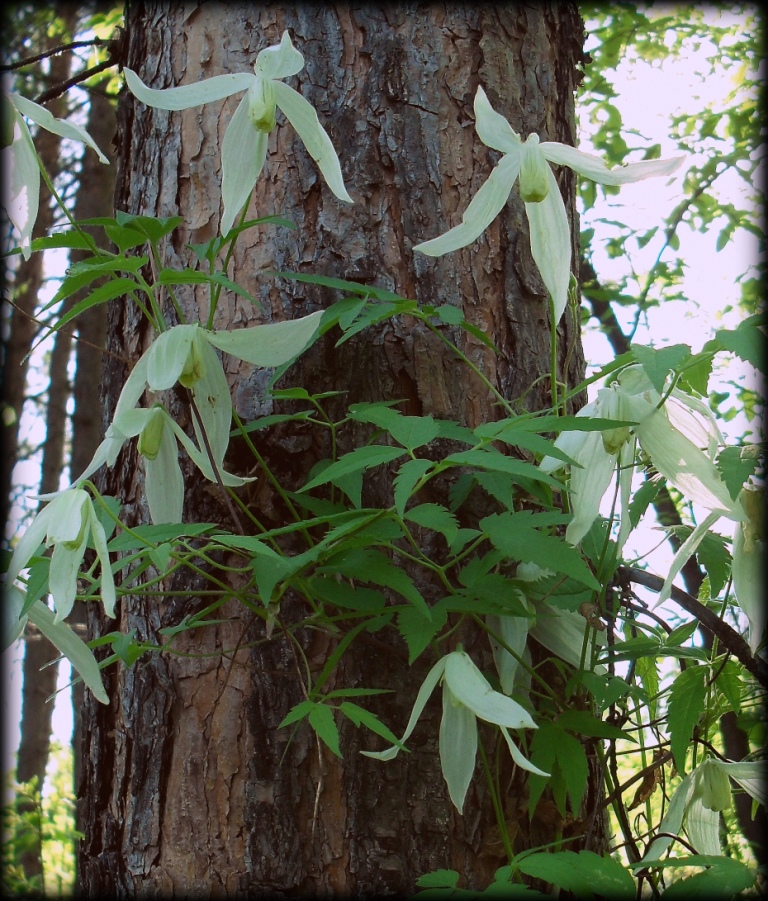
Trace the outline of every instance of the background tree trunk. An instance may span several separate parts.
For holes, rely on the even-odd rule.
[[[215,323],[219,329],[296,318],[337,300],[334,292],[269,277],[267,269],[313,272],[376,284],[425,303],[454,304],[501,349],[498,358],[472,336],[452,335],[475,365],[509,398],[532,410],[549,405],[549,314],[545,291],[530,256],[527,222],[517,193],[477,245],[436,261],[412,255],[412,246],[454,225],[498,158],[477,140],[471,106],[479,83],[515,130],[573,144],[576,64],[581,58],[582,24],[574,5],[462,7],[311,5],[292,7],[145,3],[127,9],[128,64],[152,87],[163,88],[227,72],[249,71],[259,50],[278,42],[287,27],[307,66],[291,83],[314,105],[338,150],[354,207],[342,205],[330,194],[290,125],[279,124],[249,210],[256,215],[278,213],[296,221],[297,231],[253,229],[237,247],[230,274],[263,302],[263,313],[231,295],[222,298]],[[108,673],[109,707],[86,700],[87,745],[81,874],[86,891],[121,896],[150,892],[225,895],[261,892],[344,894],[411,891],[418,875],[442,866],[458,869],[469,887],[484,887],[505,860],[486,786],[478,770],[461,817],[451,807],[436,753],[440,706],[437,693],[409,744],[411,753],[384,764],[358,754],[382,744],[341,722],[342,762],[318,746],[309,728],[277,730],[281,719],[303,696],[291,645],[276,631],[271,640],[235,605],[221,609],[227,624],[186,634],[177,646],[195,657],[160,655]],[[224,129],[240,97],[177,114],[149,109],[126,94],[121,102],[117,207],[131,213],[186,217],[165,248],[165,265],[190,265],[186,244],[212,238],[220,221],[220,148]],[[346,393],[328,406],[333,417],[351,402],[398,399],[403,413],[453,418],[470,427],[497,416],[487,389],[428,333],[406,317],[388,321],[335,349],[331,335],[291,370],[284,383]],[[401,732],[422,679],[433,661],[427,653],[410,669],[402,639],[382,633],[346,653],[331,687],[394,688],[369,705],[396,733]],[[259,448],[287,487],[297,487],[328,450],[314,429],[293,427],[271,431]],[[136,597],[121,604],[118,626],[150,641],[193,609],[189,598],[180,603]],[[264,392],[269,374],[226,357],[236,411],[246,421],[278,409]],[[128,523],[146,519],[139,461],[130,447],[105,477],[104,487],[122,498]],[[135,309],[123,302],[110,311],[109,348],[121,357],[136,360],[150,338]],[[561,824],[535,820],[529,830],[522,789],[510,779],[507,813],[520,846],[552,838]],[[578,317],[568,310],[557,331],[562,380],[572,385],[582,373]],[[185,510],[187,520],[227,519],[219,500],[190,477]],[[262,478],[245,497],[268,526],[283,521],[284,509]],[[318,673],[336,641],[322,632],[298,633],[311,668]],[[125,365],[110,357],[104,375],[106,424],[126,375]],[[391,473],[379,472],[365,483],[364,503],[388,503]],[[178,295],[189,317],[205,316],[206,294],[189,290]],[[488,659],[487,640],[467,632],[460,638],[478,660]],[[565,168],[557,174],[573,222],[572,173]],[[116,628],[94,608],[89,614],[94,635]],[[287,601],[280,612],[285,621],[305,616],[297,601]],[[342,451],[352,448],[362,432],[341,435]],[[246,457],[234,451],[231,467],[246,465]],[[190,579],[172,586],[195,592]]]

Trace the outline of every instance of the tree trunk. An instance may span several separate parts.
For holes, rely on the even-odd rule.
[[[266,270],[314,272],[374,284],[425,303],[454,305],[501,350],[497,357],[471,335],[452,334],[462,351],[504,396],[531,410],[549,405],[550,323],[546,293],[530,256],[527,222],[517,192],[480,242],[434,262],[412,253],[412,247],[455,224],[497,159],[476,137],[471,106],[479,83],[517,131],[574,144],[574,94],[583,28],[575,6],[273,6],[145,3],[127,9],[128,65],[153,87],[162,88],[229,72],[248,72],[258,51],[279,41],[285,28],[306,58],[306,68],[289,82],[315,106],[339,153],[354,207],[332,197],[293,130],[285,123],[272,132],[267,163],[251,202],[250,213],[293,218],[298,230],[255,229],[245,232],[229,273],[261,301],[264,313],[228,294],[217,308],[217,329],[299,317],[339,299],[333,291],[273,278]],[[109,707],[87,700],[86,796],[81,874],[87,892],[127,896],[154,892],[227,896],[242,893],[358,894],[412,891],[418,875],[443,866],[459,870],[467,887],[483,888],[505,860],[487,787],[478,767],[461,817],[449,802],[436,749],[441,706],[436,692],[408,746],[410,751],[385,764],[359,755],[361,749],[381,749],[381,741],[340,721],[343,760],[338,761],[305,725],[294,734],[276,726],[305,695],[292,646],[277,629],[271,640],[246,612],[232,603],[218,612],[228,623],[183,635],[175,647],[194,656],[157,655],[108,674]],[[330,335],[293,367],[281,384],[346,393],[327,402],[330,416],[339,419],[346,404],[397,399],[402,413],[454,419],[470,427],[500,416],[482,382],[421,325],[399,316],[336,348]],[[191,265],[187,244],[215,236],[220,219],[220,146],[224,128],[240,97],[175,114],[148,108],[126,94],[121,102],[117,207],[132,213],[187,218],[165,247],[165,265]],[[363,701],[400,735],[421,682],[435,659],[426,654],[410,669],[401,637],[383,632],[351,645],[328,688],[386,688],[394,693]],[[316,461],[330,455],[323,436],[311,427],[292,426],[267,432],[258,449],[288,489],[299,487]],[[122,601],[117,625],[149,641],[193,609],[190,602],[135,599]],[[265,392],[267,373],[225,357],[236,411],[246,421],[281,409]],[[147,521],[135,448],[129,448],[105,477],[104,488],[121,497],[127,522]],[[553,839],[562,823],[527,819],[523,786],[510,778],[506,812],[518,849]],[[135,308],[117,303],[110,312],[109,346],[120,358],[137,359],[149,338]],[[558,329],[560,380],[573,385],[583,373],[578,317],[568,310]],[[285,508],[263,477],[242,495],[266,526],[283,523]],[[226,520],[226,509],[191,476],[185,504],[186,521]],[[320,631],[296,632],[313,675],[320,671],[338,640]],[[365,480],[364,504],[391,504],[391,473],[382,468]],[[127,371],[115,356],[105,365],[105,416],[110,416]],[[488,659],[487,638],[465,631],[460,640],[478,662]],[[576,241],[573,176],[565,168],[558,173]],[[205,316],[205,292],[178,294],[189,318]],[[283,602],[282,619],[298,621],[307,614],[296,599]],[[116,628],[95,610],[88,610],[94,635]],[[351,429],[339,437],[342,452],[352,448],[363,432]],[[235,448],[229,464],[234,471],[248,459]],[[426,597],[440,597],[424,583]]]

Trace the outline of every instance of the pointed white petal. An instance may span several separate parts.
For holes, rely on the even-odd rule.
[[[474,102],[474,108],[477,134],[485,145],[506,154],[513,154],[519,157],[521,144],[521,140],[518,134],[512,129],[507,120],[493,109],[482,87],[478,86]]]
[[[21,637],[28,617],[20,615],[25,601],[25,595],[16,585],[6,582],[3,586],[2,621],[2,644],[0,644],[0,651],[4,651]]]
[[[571,255],[570,231],[563,200],[551,169],[547,167],[546,176],[549,186],[547,196],[539,203],[525,203],[530,229],[531,251],[544,283],[553,300],[555,321],[553,327],[559,322],[567,304],[570,275]]]
[[[210,460],[207,454],[196,447],[194,443],[170,416],[168,422],[177,439],[184,447],[190,458],[207,479],[212,482],[217,481],[212,468]],[[238,477],[224,470],[223,468],[219,468],[219,474],[224,485],[231,487],[238,487],[248,482],[256,480],[254,478]]]
[[[191,351],[192,342],[199,326],[195,325],[177,325],[159,335],[147,352],[147,371],[146,380],[150,387],[156,391],[167,390],[175,384],[183,372]]]
[[[25,259],[29,259],[31,252],[31,236],[39,210],[40,172],[37,155],[27,126],[23,118],[14,105],[10,103],[10,109],[14,119],[12,143],[2,150],[2,170],[3,176],[2,205],[6,210],[8,217],[20,234],[20,248]]]
[[[152,521],[155,525],[165,523],[178,523],[182,521],[184,496],[184,482],[179,464],[177,442],[172,429],[166,426],[163,433],[158,454],[154,460],[145,460],[145,491]]]
[[[254,69],[256,74],[272,79],[283,79],[298,73],[304,67],[304,57],[292,44],[288,31],[284,31],[279,45],[266,48],[259,52]]]
[[[66,623],[56,621],[52,612],[45,604],[38,600],[32,606],[28,615],[30,620],[57,648],[70,662],[97,699],[102,703],[107,704],[109,700],[102,682],[98,664],[91,650]]]
[[[68,616],[74,604],[77,591],[77,577],[83,558],[87,542],[87,532],[84,532],[81,541],[76,545],[72,543],[56,543],[51,558],[49,574],[49,590],[54,602],[55,610],[55,622],[60,622]]]
[[[684,156],[674,158],[633,163],[611,169],[598,157],[557,142],[544,142],[540,146],[543,153],[549,161],[559,165],[565,165],[591,180],[602,184],[617,185],[643,180],[647,178],[673,174],[684,162]]]
[[[140,399],[146,388],[147,383],[148,360],[152,348],[150,347],[137,362],[128,376],[119,396],[113,419],[113,423],[120,432],[119,423],[123,411],[133,409]],[[109,428],[106,435],[110,434]]]
[[[524,617],[487,615],[486,619],[489,627],[494,631],[517,656],[513,656],[506,648],[501,646],[494,638],[490,639],[493,656],[499,676],[499,681],[503,692],[508,695],[512,693],[519,662],[518,657],[522,656],[526,643],[531,619]],[[528,603],[522,593],[517,591],[519,598],[527,607]]]
[[[443,674],[445,667],[446,658],[441,658],[431,669],[425,678],[418,693],[405,731],[401,740],[403,744],[410,736],[432,692]],[[362,751],[362,755],[381,760],[391,760],[398,754],[400,749],[395,745],[381,752]]]
[[[77,488],[64,493],[52,502],[51,506],[55,511],[49,526],[47,544],[69,542],[79,542],[87,528],[87,506],[91,499],[85,490]]]
[[[697,774],[695,770],[683,779],[673,794],[666,812],[659,826],[659,832],[674,835],[680,834],[684,816],[696,786]],[[660,859],[662,855],[675,839],[665,836],[660,836],[652,841],[641,862]]]
[[[205,374],[195,384],[191,390],[217,466],[221,470],[224,458],[229,442],[232,405],[229,387],[222,364],[213,348],[206,338],[210,333],[200,330],[196,337]],[[197,417],[193,416],[193,424],[199,447],[204,448],[205,444],[200,434]]]
[[[763,806],[768,805],[768,794],[766,790],[765,767],[763,761],[749,761],[727,762],[717,761],[717,765],[726,771],[729,776],[755,800]]]
[[[212,345],[229,354],[263,368],[277,367],[289,362],[305,350],[314,338],[319,328],[323,311],[316,312],[295,320],[273,323],[228,331],[224,330],[205,333],[205,337]]]
[[[92,501],[89,500],[89,509],[90,531],[101,569],[101,597],[105,612],[109,617],[114,618],[115,614],[116,594],[109,556],[105,531],[98,519],[92,505]]]
[[[618,460],[619,468],[618,472],[619,486],[620,516],[620,526],[616,541],[616,555],[620,554],[632,528],[629,512],[633,473],[633,464],[635,459],[636,447],[635,439],[623,444],[620,450]]]
[[[536,604],[538,616],[530,631],[531,637],[572,666],[578,668],[580,664],[586,629],[589,628],[587,622],[581,614],[572,611],[562,610],[543,602]],[[592,640],[590,636],[587,642],[586,662],[590,661]],[[603,667],[596,667],[596,671],[602,671]]]
[[[467,707],[477,716],[486,721],[511,728],[537,728],[529,713],[519,704],[508,697],[494,690],[467,654],[462,651],[454,651],[445,658],[445,682],[455,698]]]
[[[466,707],[454,698],[448,686],[443,684],[443,713],[439,733],[439,750],[442,773],[447,785],[450,798],[461,814],[467,791],[474,771],[477,746],[477,727],[476,716]]]
[[[224,209],[221,224],[221,234],[226,235],[232,229],[235,220],[248,200],[266,160],[268,141],[268,134],[256,128],[250,116],[250,98],[246,95],[241,101],[227,127],[222,144],[222,198]]]
[[[192,84],[166,89],[153,89],[146,86],[135,72],[128,68],[123,69],[128,88],[139,100],[152,107],[167,110],[181,110],[222,99],[248,89],[256,77],[250,73],[243,73],[220,75]]]
[[[519,155],[507,154],[500,161],[470,203],[462,218],[462,223],[439,237],[414,246],[413,250],[431,256],[440,256],[473,243],[494,220],[506,203],[519,172]]]
[[[548,778],[551,774],[540,769],[531,763],[521,752],[516,746],[512,740],[507,729],[502,727],[501,731],[504,737],[514,761],[521,768],[538,775]]]
[[[19,575],[22,570],[26,568],[30,560],[44,540],[51,520],[56,514],[56,508],[49,504],[35,516],[31,523],[19,540],[14,549],[6,576],[5,585],[10,586]]]
[[[554,446],[561,450],[574,460],[579,461],[584,453],[584,449],[589,431],[568,430],[560,432]],[[539,466],[545,473],[553,473],[565,465],[564,461],[554,457],[547,456],[542,459]],[[579,410],[575,416],[579,417],[597,417],[602,415],[597,401],[592,401]]]
[[[685,821],[685,828],[690,842],[699,854],[717,856],[722,855],[722,848],[719,834],[720,812],[706,807],[700,794],[695,793],[691,800],[686,812]]]
[[[745,516],[740,506],[733,501],[713,461],[687,438],[670,424],[663,408],[658,409],[638,423],[634,429],[643,450],[647,453],[657,470],[689,499],[736,521],[743,520]]]
[[[85,129],[70,122],[58,119],[46,108],[17,94],[10,94],[12,102],[21,113],[34,121],[38,125],[55,134],[68,139],[83,142],[94,150],[102,163],[108,164],[109,160],[102,152]]]
[[[764,569],[766,548],[764,518],[764,489],[744,488],[739,495],[739,500],[748,517],[748,521],[736,524],[733,539],[732,580],[737,602],[749,621],[749,645],[754,654],[765,638],[767,620],[764,588],[765,584]]]
[[[675,554],[663,585],[656,599],[652,605],[652,609],[656,608],[670,597],[673,581],[682,568],[694,553],[711,527],[721,516],[721,512],[717,511],[708,514],[693,530],[688,537],[681,545]]]
[[[577,459],[581,466],[571,468],[569,487],[569,495],[573,518],[566,529],[566,540],[576,546],[588,532],[598,515],[601,501],[613,477],[617,456],[608,454],[605,450],[601,432],[584,432],[584,440]]]
[[[307,150],[318,166],[328,187],[341,200],[352,203],[352,199],[345,188],[338,156],[329,136],[320,123],[316,111],[308,101],[300,94],[281,82],[274,82],[273,86],[277,104],[299,135]]]

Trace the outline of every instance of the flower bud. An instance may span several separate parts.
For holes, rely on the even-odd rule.
[[[200,339],[196,334],[191,343],[188,355],[181,373],[178,380],[182,386],[189,388],[193,387],[195,383],[205,375],[205,367],[198,343]]]
[[[151,412],[146,425],[139,434],[138,443],[138,449],[141,454],[149,460],[155,460],[158,455],[160,449],[165,426],[165,418],[164,413],[161,407],[155,407]]]
[[[731,805],[731,791],[729,778],[726,772],[712,759],[707,759],[701,764],[700,773],[700,790],[703,804],[705,808],[715,811],[722,811]]]
[[[521,145],[522,155],[519,177],[520,195],[524,202],[541,202],[546,198],[549,192],[548,171],[548,166],[547,162],[538,146],[539,140],[537,135],[533,134]]]
[[[273,87],[270,78],[257,77],[256,83],[249,90],[248,98],[250,118],[257,130],[268,133],[276,126],[276,104]]]

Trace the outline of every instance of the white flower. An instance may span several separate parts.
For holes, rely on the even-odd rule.
[[[50,564],[48,585],[56,610],[55,623],[60,622],[69,614],[74,604],[77,588],[77,578],[89,538],[93,541],[101,571],[101,598],[108,616],[113,617],[116,597],[105,532],[96,515],[90,495],[83,489],[73,488],[61,493],[38,513],[14,549],[5,583],[9,588],[27,565],[44,540],[47,548],[53,547]]]
[[[611,481],[617,462],[620,468],[621,525],[617,543],[621,549],[629,529],[628,505],[635,439],[661,475],[688,499],[705,507],[709,512],[676,554],[657,604],[669,596],[672,580],[714,522],[723,515],[737,522],[746,518],[741,505],[732,499],[713,459],[722,437],[712,414],[704,404],[674,387],[662,406],[661,397],[651,384],[640,365],[625,368],[610,386],[599,391],[597,399],[580,410],[576,416],[613,419],[636,424],[597,432],[563,431],[554,444],[580,465],[571,469],[569,495],[574,516],[565,533],[568,541],[576,545],[589,530],[598,513],[601,500]],[[562,467],[563,461],[546,456],[539,465],[547,473]]]
[[[21,234],[20,247],[25,260],[29,258],[31,251],[31,237],[39,209],[40,177],[39,160],[28,128],[23,117],[29,118],[39,126],[62,137],[83,142],[94,149],[102,163],[108,164],[109,160],[101,151],[90,136],[82,127],[56,118],[44,107],[17,94],[3,91],[2,99],[4,128],[9,118],[12,124],[12,135],[3,138],[11,137],[10,143],[2,148],[3,204],[12,223]]]
[[[221,228],[223,236],[230,231],[238,214],[252,191],[266,159],[269,132],[276,126],[275,109],[280,109],[300,136],[307,150],[319,167],[331,191],[341,200],[352,202],[344,186],[339,160],[328,135],[320,124],[316,112],[304,98],[280,80],[298,73],[304,67],[304,57],[294,47],[286,30],[279,45],[264,49],[258,54],[253,74],[243,73],[217,76],[189,85],[161,90],[148,88],[130,68],[124,69],[127,86],[136,97],[148,105],[165,110],[181,110],[225,98],[233,94],[247,91],[229,123],[222,143],[222,195],[224,206]]]
[[[766,626],[766,615],[764,589],[765,541],[765,488],[744,487],[739,495],[739,500],[747,516],[746,521],[738,522],[734,531],[732,573],[734,592],[739,605],[749,621],[749,642],[752,652],[756,653],[764,639]]]
[[[509,728],[537,728],[527,711],[512,699],[494,690],[466,653],[462,651],[454,651],[436,663],[427,675],[418,693],[402,742],[410,736],[432,692],[439,681],[443,683],[443,715],[440,728],[439,741],[441,767],[452,801],[461,814],[467,790],[474,770],[477,745],[477,717],[500,726],[514,761],[522,768],[544,776],[549,776],[529,762],[514,744],[508,732]],[[363,751],[364,755],[381,760],[392,760],[400,750],[397,745],[381,752]]]
[[[508,200],[511,190],[518,179],[529,222],[532,255],[554,304],[555,322],[559,321],[567,303],[567,292],[570,278],[571,250],[570,234],[565,207],[549,163],[568,166],[582,175],[601,184],[619,185],[651,177],[672,174],[681,164],[684,157],[641,162],[610,169],[598,158],[557,142],[541,142],[535,133],[523,141],[504,117],[493,110],[482,87],[478,87],[474,103],[477,133],[483,143],[505,154],[470,203],[459,225],[437,238],[415,246],[414,250],[432,256],[439,256],[468,245],[475,241],[496,217]]]
[[[719,828],[720,812],[729,806],[732,800],[729,777],[735,781],[764,807],[766,802],[764,768],[761,762],[726,762],[713,758],[707,758],[700,765],[681,781],[674,793],[659,828],[659,832],[678,835],[684,823],[689,840],[698,854],[718,856],[722,855]],[[675,839],[667,836],[661,836],[653,840],[640,863],[658,860]]]
[[[139,436],[138,450],[143,454],[146,474],[145,490],[152,520],[155,524],[182,521],[184,485],[178,459],[177,440],[182,444],[190,458],[209,481],[217,480],[206,445],[210,448],[213,461],[224,486],[237,487],[251,480],[228,473],[223,467],[231,426],[231,398],[227,380],[214,346],[262,368],[277,367],[289,362],[305,349],[317,333],[323,310],[299,319],[227,331],[209,331],[196,324],[175,326],[160,334],[139,360],[126,381],[117,403],[113,420],[87,469],[72,482],[78,485],[105,464],[113,466],[124,441]],[[136,407],[146,389],[158,392],[170,389],[177,381],[191,391],[200,419],[191,417],[197,445],[159,404],[147,409]],[[58,497],[58,492],[42,498]]]

